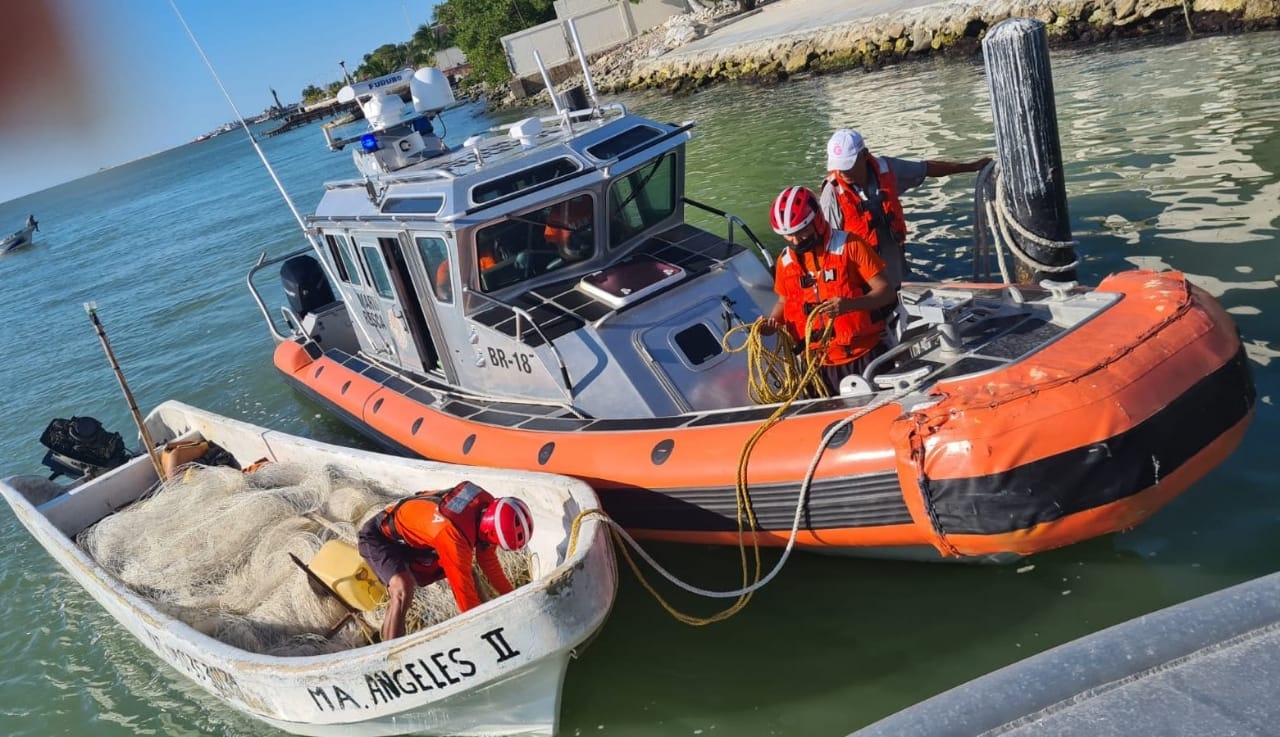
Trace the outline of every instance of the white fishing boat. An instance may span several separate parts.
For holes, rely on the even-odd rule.
[[[9,252],[31,244],[33,241],[33,232],[37,229],[37,225],[29,224],[0,241],[0,254],[5,254]]]
[[[569,477],[448,465],[345,448],[258,427],[175,402],[165,402],[146,418],[144,435],[157,445],[204,440],[222,448],[239,468],[266,459],[257,472],[200,467],[167,483],[181,483],[198,472],[247,479],[275,467],[277,475],[297,467],[330,478],[368,480],[392,498],[425,489],[444,489],[468,479],[497,495],[519,495],[534,515],[534,533],[522,556],[529,578],[513,592],[390,641],[370,644],[361,632],[372,632],[327,592],[311,592],[310,598],[329,611],[331,630],[304,634],[311,647],[309,654],[258,652],[233,645],[207,621],[220,613],[196,615],[171,601],[149,598],[89,553],[87,538],[107,520],[159,502],[157,462],[144,453],[132,457],[118,442],[93,444],[92,437],[105,435],[94,419],[73,418],[64,434],[80,444],[78,453],[53,445],[45,463],[56,471],[87,473],[65,486],[40,476],[15,476],[0,482],[0,491],[22,524],[58,563],[153,654],[227,704],[280,729],[303,735],[444,735],[555,734],[561,688],[569,659],[604,624],[616,591],[616,570],[604,523],[582,512],[597,508],[597,497],[587,484]],[[184,565],[187,546],[168,529],[137,529],[128,530],[133,538],[169,545],[171,553],[160,570],[169,575]],[[280,549],[269,551],[282,582],[308,593],[309,578]],[[336,582],[317,566],[319,555],[310,558],[309,570],[341,596],[359,582],[373,590],[359,572]],[[319,524],[312,530],[317,544],[336,535],[345,522]],[[239,517],[266,516],[242,505]],[[271,628],[292,633],[290,622],[277,622]],[[241,624],[259,624],[253,615],[243,615]],[[332,646],[335,640],[353,643],[352,647]],[[103,472],[98,463],[120,464]],[[275,596],[278,588],[258,580]],[[216,513],[201,505],[201,517]],[[250,481],[255,495],[263,483]],[[217,527],[214,536],[231,536]]]

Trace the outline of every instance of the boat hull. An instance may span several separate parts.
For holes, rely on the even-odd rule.
[[[169,402],[158,410],[162,421],[147,423],[159,443],[195,429],[240,457],[266,457],[276,461],[346,464],[389,484],[409,488],[442,488],[464,476],[498,493],[521,490],[542,523],[530,545],[536,572],[533,582],[445,622],[392,641],[326,655],[287,657],[249,653],[218,641],[165,614],[110,575],[73,542],[74,534],[110,510],[123,498],[155,483],[155,472],[147,456],[140,456],[79,488],[48,501],[33,503],[21,486],[44,479],[21,477],[0,482],[0,492],[35,539],[124,627],[160,659],[232,707],[289,732],[306,735],[395,735],[409,733],[445,735],[520,734],[553,735],[557,728],[560,691],[568,660],[605,622],[616,591],[616,572],[606,528],[597,518],[585,518],[574,549],[570,552],[568,521],[597,504],[588,487],[574,480],[542,474],[513,475],[490,469],[464,469],[329,446],[237,423],[243,435],[218,432],[226,420]]]
[[[23,247],[31,245],[34,227],[27,227],[7,237],[0,241],[0,254],[4,254]]]
[[[1025,555],[1134,526],[1200,478],[1236,448],[1253,414],[1254,390],[1235,325],[1213,299],[1177,273],[1127,272],[1107,278],[1096,290],[1120,295],[1114,305],[1033,353],[995,370],[936,382],[927,401],[904,408],[903,402],[845,397],[799,405],[754,441],[771,408],[639,420],[511,419],[499,408],[414,386],[358,356],[325,352],[313,343],[285,341],[276,347],[275,365],[293,385],[390,450],[447,461],[551,471],[576,476],[594,485],[608,513],[639,538],[699,543],[737,544],[740,505],[736,490],[741,450],[755,441],[745,472],[761,545],[785,545],[798,506],[802,506],[796,541],[803,546],[837,552],[986,559]],[[809,468],[828,432],[852,418],[851,426],[832,435],[807,484]]]

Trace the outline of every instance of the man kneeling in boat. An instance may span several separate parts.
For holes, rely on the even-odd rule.
[[[482,604],[472,572],[476,563],[499,594],[509,593],[514,589],[501,566],[495,546],[517,551],[527,544],[532,533],[532,517],[525,503],[514,497],[496,498],[472,482],[463,482],[445,492],[422,492],[390,505],[363,524],[358,536],[358,551],[388,589],[389,602],[382,628],[382,641],[404,635],[406,617],[416,586],[426,586],[447,577],[461,613]]]
[[[800,186],[792,186],[784,190],[775,200],[771,209],[771,226],[789,244],[776,263],[775,288],[779,298],[768,318],[762,318],[761,333],[770,336],[779,328],[785,328],[797,342],[804,341],[809,314],[816,312],[819,316],[813,320],[811,350],[818,350],[822,346],[817,340],[829,319],[832,323],[832,335],[821,358],[823,380],[832,396],[838,393],[841,378],[861,371],[884,350],[881,337],[884,326],[876,311],[896,299],[894,289],[884,274],[885,264],[858,236],[830,228],[820,209],[818,199],[810,189]]]

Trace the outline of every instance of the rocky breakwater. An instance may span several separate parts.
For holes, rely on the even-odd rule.
[[[776,83],[795,75],[838,71],[853,68],[872,69],[902,60],[936,54],[980,54],[980,41],[991,26],[1010,17],[1034,18],[1045,23],[1051,46],[1067,46],[1138,37],[1183,39],[1200,35],[1276,28],[1280,17],[1280,0],[993,0],[973,1],[951,0],[837,23],[815,15],[811,27],[802,29],[790,22],[789,29],[772,36],[761,18],[743,18],[742,25],[754,22],[762,28],[754,33],[738,33],[735,41],[694,48],[671,47],[672,38],[697,39],[709,27],[715,29],[716,19],[698,18],[692,32],[674,32],[669,26],[657,29],[593,63],[593,76],[600,90],[616,92],[640,89],[661,89],[672,92],[687,92],[725,81]],[[776,0],[757,11],[762,14],[775,10],[803,13],[805,0]],[[732,21],[712,37],[730,28]],[[683,21],[672,20],[678,29]]]

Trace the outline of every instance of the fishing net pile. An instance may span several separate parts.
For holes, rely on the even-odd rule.
[[[306,574],[289,558],[290,553],[307,563],[327,540],[340,539],[354,545],[360,524],[400,496],[368,479],[347,474],[338,467],[277,463],[246,473],[227,467],[192,466],[131,507],[109,516],[80,535],[78,543],[97,562],[162,611],[231,646],[256,653],[291,656],[334,652],[369,644],[358,628],[351,623],[328,636],[347,611],[332,597],[314,589]],[[411,633],[458,614],[455,598],[445,580],[417,589],[406,625]],[[498,551],[513,585],[529,581],[527,554]],[[380,628],[386,603],[363,615],[376,632]],[[481,590],[491,597],[495,594],[480,575]]]

